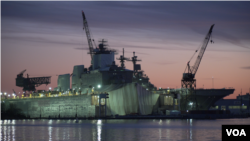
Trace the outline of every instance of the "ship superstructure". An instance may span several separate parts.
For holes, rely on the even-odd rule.
[[[55,91],[66,92],[64,91],[70,90],[74,93],[84,94],[96,89],[101,89],[102,87],[106,87],[113,84],[116,85],[116,84],[137,83],[139,84],[147,90],[151,91],[152,90],[156,90],[155,86],[149,82],[149,78],[145,75],[144,75],[142,70],[140,70],[140,64],[133,64],[138,67],[133,70],[125,69],[124,60],[130,60],[124,57],[124,53],[117,59],[122,61],[120,67],[115,63],[114,59],[115,54],[115,50],[111,50],[107,48],[107,42],[103,40],[99,43],[99,48],[93,49],[92,54],[92,63],[90,67],[85,68],[85,65],[78,65],[74,66],[73,72],[71,76],[72,76],[72,83],[71,88],[69,84],[70,80],[69,74],[59,75],[58,80],[58,87],[55,88]],[[138,56],[133,56],[132,59],[136,57]]]
[[[82,65],[74,66],[74,68],[72,76],[72,87],[73,91],[79,92],[82,93],[86,93],[91,87],[92,89],[104,87],[108,85],[115,84],[119,84],[132,83],[133,74],[133,70],[129,70],[124,67],[120,67],[116,65],[114,59],[115,51],[113,50],[109,50],[106,48],[107,44],[103,39],[99,44],[99,48],[94,49],[92,53],[93,57],[92,61],[92,65],[88,68],[86,68]]]

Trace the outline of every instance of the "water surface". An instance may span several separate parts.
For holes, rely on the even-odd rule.
[[[1,120],[1,140],[6,141],[57,141],[61,140],[80,141],[84,140],[89,141],[135,141],[149,141],[172,140],[182,141],[187,140],[202,141],[207,140],[213,141],[217,141],[221,140],[221,125],[230,124],[250,124],[250,119],[249,118],[245,119],[229,119],[207,120],[201,120],[187,119],[183,120],[179,119],[166,119],[162,120],[158,119],[154,119],[128,120],[78,120],[78,123],[74,120],[5,120]]]

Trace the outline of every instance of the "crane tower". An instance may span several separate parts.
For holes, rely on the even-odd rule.
[[[211,40],[210,39],[212,33],[212,30],[214,26],[214,23],[210,28],[204,40],[199,53],[196,60],[194,65],[192,66],[190,66],[190,62],[193,57],[187,62],[187,65],[182,77],[181,84],[182,88],[185,88],[186,91],[186,102],[182,102],[186,104],[182,105],[182,106],[186,106],[182,108],[187,109],[188,103],[191,99],[188,100],[188,96],[187,95],[190,94],[190,95],[193,94],[195,95],[196,83],[195,75],[197,71],[200,64],[202,58],[206,49],[207,45],[209,41],[210,40],[212,44],[214,42]],[[198,109],[198,107],[196,99],[189,103],[191,104],[192,106],[194,102],[195,104],[195,108]],[[198,50],[195,51],[195,52],[196,53]],[[192,107],[194,107],[193,105]]]

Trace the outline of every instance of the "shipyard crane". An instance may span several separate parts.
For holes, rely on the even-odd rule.
[[[15,93],[14,89],[12,89],[14,94],[16,95],[16,91]]]
[[[194,78],[200,64],[202,58],[206,49],[206,48],[211,36],[213,27],[214,27],[214,23],[210,28],[209,31],[206,36],[204,40],[200,50],[199,55],[198,55],[196,60],[194,66],[190,67],[190,62],[193,57],[187,62],[187,66],[184,73],[183,74],[182,83],[182,87],[185,86],[190,86],[189,88],[193,87],[193,83],[195,88],[196,87],[195,80]],[[213,42],[211,39],[211,43]],[[195,51],[195,52],[196,53],[198,50]],[[187,73],[186,71],[187,69]]]
[[[212,32],[212,30],[214,26],[214,23],[210,28],[204,40],[199,53],[195,62],[194,66],[190,66],[190,62],[198,50],[196,50],[194,54],[191,58],[187,63],[187,65],[182,77],[181,84],[182,88],[186,88],[187,89],[185,90],[189,90],[189,94],[193,94],[195,96],[195,100],[196,108],[198,108],[197,102],[194,89],[196,89],[196,82],[195,75],[197,71],[200,64],[202,58],[206,49],[207,45],[209,41],[210,40],[213,44],[212,38],[211,41],[210,39]],[[186,108],[188,99],[187,96],[187,91],[186,92],[186,101],[184,106],[185,106]]]
[[[35,77],[29,78],[29,76],[27,73],[27,78],[23,77],[23,73],[27,70],[25,70],[23,71],[18,74],[17,75],[16,82],[16,86],[21,87],[23,87],[23,91],[33,91],[37,90],[34,88],[37,87],[43,84],[47,84],[46,85],[50,84],[51,80],[51,76],[43,77]]]
[[[89,53],[91,57],[91,61],[93,57],[92,52],[93,54],[93,45],[90,33],[88,26],[87,20],[83,11],[82,10],[83,24],[83,31],[85,29],[86,34],[88,42],[89,48]]]
[[[22,77],[24,72],[26,71],[26,69],[22,71],[16,76],[21,77]]]

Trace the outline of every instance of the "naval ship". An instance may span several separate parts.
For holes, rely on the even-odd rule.
[[[124,57],[124,50],[122,55],[116,60],[120,60],[120,65],[115,63],[115,57],[116,51],[108,48],[107,41],[102,40],[98,46],[98,48],[93,49],[91,65],[88,68],[83,65],[76,65],[73,69],[73,73],[58,75],[58,86],[52,90],[41,90],[35,91],[28,96],[17,99],[9,99],[8,102],[18,104],[27,114],[34,118],[46,118],[48,117],[63,118],[77,117],[81,118],[117,115],[154,115],[165,114],[167,110],[176,110],[180,111],[193,110],[207,110],[218,100],[234,92],[234,89],[195,89],[195,94],[190,93],[190,88],[181,88],[177,89],[169,88],[166,89],[162,88],[157,89],[150,81],[149,77],[144,74],[140,65],[135,62],[139,61],[133,52],[131,59]],[[124,60],[133,62],[133,70],[126,69]],[[26,81],[32,78],[27,78],[21,77]],[[72,84],[70,86],[70,79],[72,80]],[[22,79],[19,77],[18,82]],[[29,110],[26,109],[28,105]],[[75,113],[71,111],[78,111]]]
[[[23,72],[17,75],[16,81],[16,85],[24,88],[23,91],[34,91],[28,95],[26,94],[19,98],[9,99],[6,100],[6,105],[15,104],[24,111],[27,116],[34,118],[45,118],[52,117],[59,118],[80,117],[84,118],[93,117],[136,114],[136,115],[163,114],[167,110],[177,110],[181,111],[192,110],[207,110],[218,100],[234,92],[234,89],[196,89],[196,81],[194,78],[197,69],[203,55],[212,31],[213,25],[211,27],[205,39],[199,55],[194,67],[190,67],[188,62],[188,72],[183,74],[182,85],[183,87],[179,89],[163,88],[158,89],[149,81],[149,77],[141,70],[141,65],[136,63],[139,61],[134,51],[132,59],[124,57],[124,50],[122,55],[116,60],[120,60],[120,65],[115,64],[115,58],[116,50],[110,49],[108,48],[107,41],[101,40],[98,46],[95,46],[94,40],[92,39],[89,31],[87,21],[84,13],[82,10],[83,24],[86,34],[89,47],[89,52],[91,59],[91,65],[87,67],[83,65],[75,65],[72,73],[58,75],[58,86],[52,90],[40,90],[36,91],[34,87],[44,84],[50,84],[50,77],[38,78],[23,78]],[[133,70],[126,69],[124,61],[131,61],[133,64]],[[70,87],[70,79],[73,81]]]
[[[73,69],[73,73],[69,74],[60,74],[57,81],[58,86],[52,90],[38,90],[25,97],[12,99],[5,99],[6,103],[18,105],[19,108],[23,109],[25,115],[35,118],[46,118],[50,117],[59,118],[69,118],[76,117],[83,118],[118,115],[154,115],[165,114],[167,110],[176,110],[180,111],[193,110],[207,110],[218,100],[234,92],[234,89],[195,89],[195,94],[191,93],[190,88],[182,88],[178,89],[166,88],[168,89],[161,88],[157,89],[150,81],[149,77],[144,74],[140,65],[135,62],[139,61],[133,52],[131,59],[124,57],[124,50],[122,55],[116,60],[120,60],[120,65],[115,63],[115,57],[116,51],[108,48],[107,41],[102,40],[98,46],[98,48],[93,49],[91,64],[88,68],[83,65],[76,65]],[[133,64],[133,70],[126,69],[124,61],[131,61]],[[19,74],[17,79],[19,86],[22,79],[24,80],[23,84],[32,78],[25,78]],[[72,83],[70,86],[70,80],[71,79]]]

